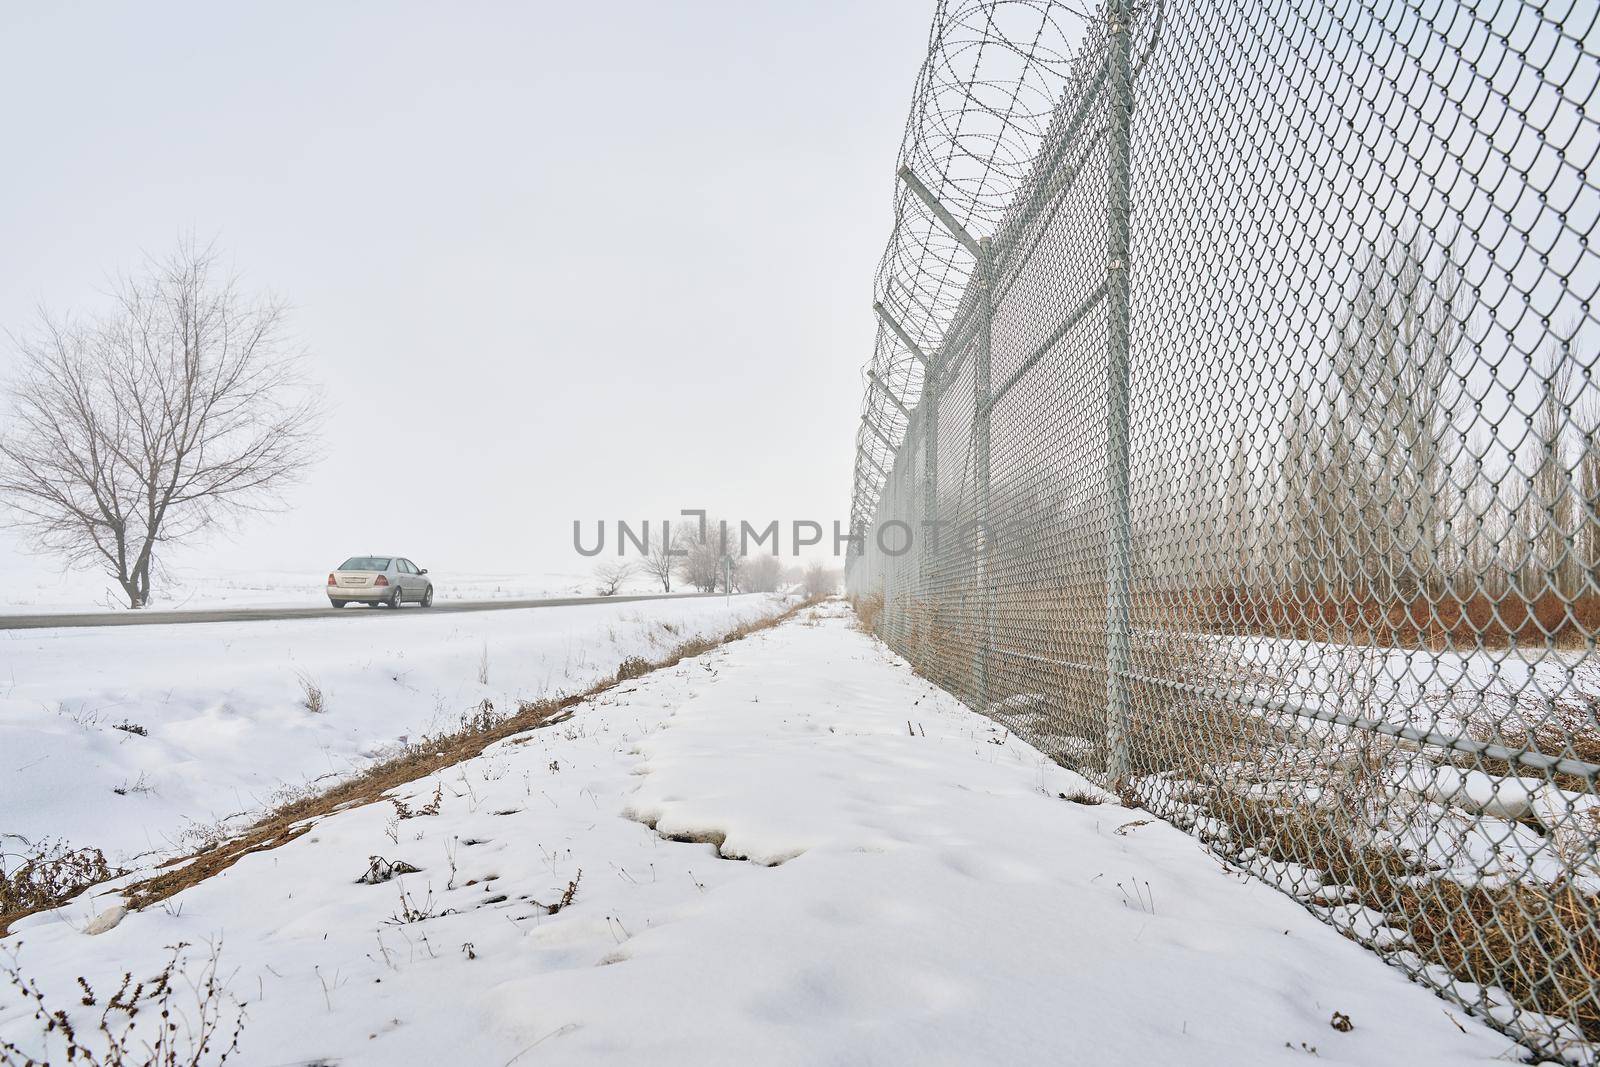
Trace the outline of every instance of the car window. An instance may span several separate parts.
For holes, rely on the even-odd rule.
[[[380,557],[364,556],[362,557],[351,557],[339,566],[338,570],[361,571],[386,571],[391,563],[392,557]]]
[[[409,560],[401,558],[399,561],[400,572],[404,574],[415,574],[416,570],[415,566]]]

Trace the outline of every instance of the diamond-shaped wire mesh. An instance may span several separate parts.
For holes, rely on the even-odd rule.
[[[1057,759],[1183,827],[1430,986],[1550,1057],[1596,1063],[1600,1040],[1600,656],[1600,384],[1594,380],[1600,262],[1590,242],[1600,210],[1600,7],[1588,2],[1110,0],[1098,9],[1041,0],[945,0],[938,7],[901,153],[892,235],[874,284],[880,318],[858,439],[848,583],[862,616],[925,674]]]

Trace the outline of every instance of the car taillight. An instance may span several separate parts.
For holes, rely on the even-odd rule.
[[[389,583],[386,577],[380,574],[376,578],[373,584],[376,586],[387,586]]]
[[[335,576],[332,572],[328,575],[327,584],[329,586],[333,586],[337,585]]]

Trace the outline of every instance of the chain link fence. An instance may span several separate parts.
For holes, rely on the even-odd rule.
[[[880,321],[858,435],[848,587],[864,619],[925,674],[1053,757],[1182,827],[1424,983],[1553,1060],[1600,1063],[1600,656],[1600,384],[1594,380],[1600,262],[1590,243],[1600,211],[1600,11],[1592,1],[1355,3],[1344,0],[1109,0],[1097,9],[1040,0],[942,0],[900,154],[892,235],[874,286]]]

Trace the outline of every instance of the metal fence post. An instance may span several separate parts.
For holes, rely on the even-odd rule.
[[[922,521],[925,532],[918,539],[917,559],[919,564],[918,583],[920,595],[925,598],[931,595],[927,587],[935,562],[927,551],[930,546],[929,537],[937,538],[938,504],[938,451],[939,381],[931,362],[925,368],[922,410],[922,427],[924,432]]]
[[[975,478],[976,578],[980,621],[974,667],[977,706],[981,711],[989,706],[989,659],[994,638],[992,577],[989,570],[990,532],[990,407],[991,401],[992,251],[990,239],[986,236],[979,240],[981,254],[976,269],[981,314],[974,360],[974,406],[973,427]]]
[[[928,358],[896,327],[912,351],[922,357],[924,369],[924,523],[930,540],[936,544],[938,536],[937,491],[938,461],[937,424],[939,377],[955,379],[965,341],[959,340],[962,331],[953,325],[942,340],[937,360]],[[909,166],[902,165],[896,174],[912,193],[923,202],[936,219],[974,258],[974,278],[983,292],[981,296],[983,320],[982,357],[984,364],[983,390],[987,393],[987,361],[988,297],[986,283],[989,253],[988,243],[974,238],[921,180]],[[926,586],[928,577],[936,568],[937,562],[919,554],[919,586]],[[983,434],[984,462],[982,482],[987,492],[987,433]],[[980,684],[978,698],[979,708],[986,707],[986,700],[983,694],[986,684]]]
[[[923,366],[923,387],[918,412],[924,434],[923,463],[924,480],[922,505],[923,525],[937,537],[937,503],[938,451],[937,447],[939,374],[937,368],[941,362],[929,357],[882,303],[875,301],[873,308],[880,318]],[[924,555],[922,537],[915,539],[918,565],[918,585],[921,595],[928,595],[923,587],[933,562]]]
[[[1108,508],[1106,658],[1107,674],[1107,778],[1113,783],[1121,784],[1128,776],[1129,676],[1131,667],[1130,626],[1131,544],[1129,489],[1129,250],[1130,124],[1132,96],[1130,65],[1130,0],[1111,0],[1107,5],[1110,56],[1109,117],[1107,292],[1107,498]]]

